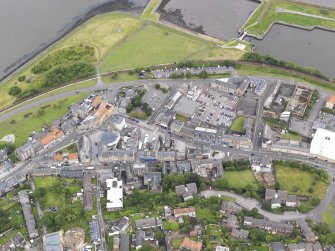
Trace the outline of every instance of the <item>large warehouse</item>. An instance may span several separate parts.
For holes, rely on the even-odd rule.
[[[334,152],[335,146],[335,132],[320,128],[318,128],[313,138],[310,149],[310,153],[316,155],[317,155],[323,158],[335,161],[335,156]]]

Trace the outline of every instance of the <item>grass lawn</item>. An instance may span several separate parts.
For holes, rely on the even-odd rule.
[[[327,190],[328,184],[320,180],[315,179],[315,175],[308,171],[304,171],[297,168],[292,168],[285,166],[279,165],[275,165],[275,171],[276,179],[280,184],[282,190],[288,191],[288,193],[305,195],[310,196],[318,197],[320,200],[324,197]],[[312,187],[314,192],[310,193],[308,190]],[[315,185],[311,184],[315,181]]]
[[[269,247],[265,246],[254,246],[252,250],[261,251],[269,251]]]
[[[177,121],[178,120],[184,122],[188,121],[189,119],[186,117],[177,113],[175,116]]]
[[[78,148],[76,143],[75,143],[73,144],[72,144],[60,150],[61,152],[66,153],[76,153],[78,152]]]
[[[193,54],[203,50],[208,51],[208,46],[185,38],[168,32],[156,26],[149,25],[131,36],[116,49],[112,51],[108,58],[104,62],[102,66],[102,72],[108,72],[125,69],[156,65],[190,59]]]
[[[237,116],[234,120],[231,126],[230,130],[235,132],[239,132],[243,133],[244,131],[244,127],[245,117],[241,116]]]
[[[196,207],[196,215],[197,220],[211,219],[215,219],[215,217],[209,208]]]
[[[132,75],[126,72],[119,72],[118,75],[119,76],[115,79],[114,79],[110,76],[106,76],[102,77],[102,81],[106,84],[120,83],[121,82],[135,81],[140,79],[138,74],[136,73],[135,73]]]
[[[161,0],[151,0],[143,12],[141,16],[141,18],[147,19],[149,20],[158,21],[160,16],[160,14],[158,13],[156,13],[157,7],[158,9],[160,2],[161,4]]]
[[[254,34],[259,36],[263,36],[268,29],[274,22],[279,21],[288,24],[298,25],[303,27],[310,28],[317,25],[328,28],[334,29],[335,27],[335,10],[324,7],[322,8],[316,5],[299,3],[287,0],[271,0],[267,1],[264,1],[261,5],[245,25],[244,27],[249,33]],[[285,10],[300,12],[301,13],[289,13]],[[284,12],[278,12],[278,8],[284,10]],[[305,14],[314,15],[315,17],[311,16],[303,15]],[[327,20],[324,18],[334,19],[334,20]]]
[[[251,170],[244,170],[242,171],[226,171],[224,177],[229,183],[229,187],[233,189],[241,189],[246,187],[246,185],[250,185],[254,188],[257,189],[258,185],[254,175]]]
[[[302,136],[298,134],[292,133],[288,133],[281,135],[281,138],[284,139],[297,141],[301,141],[302,140]]]
[[[323,222],[327,224],[328,225],[330,229],[334,229],[335,227],[335,209],[333,205],[329,205],[327,209],[323,212],[322,213],[322,218]]]
[[[0,139],[6,135],[10,134],[14,134],[16,138],[15,142],[15,146],[20,146],[24,144],[28,139],[29,135],[32,131],[40,131],[42,126],[46,124],[49,125],[56,119],[62,117],[67,111],[70,104],[77,103],[83,99],[87,94],[81,93],[82,94],[75,95],[66,99],[61,100],[45,104],[41,107],[35,108],[27,112],[23,112],[0,124]],[[38,112],[42,110],[42,113]]]

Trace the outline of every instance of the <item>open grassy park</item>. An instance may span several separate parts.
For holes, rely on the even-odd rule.
[[[287,0],[264,0],[261,4],[257,10],[255,11],[253,15],[243,27],[250,34],[260,37],[264,36],[273,23],[279,22],[291,25],[295,25],[309,29],[311,29],[315,26],[318,26],[331,29],[335,29],[335,10],[324,7],[321,7],[317,5],[309,4]]]
[[[40,131],[43,125],[50,125],[54,120],[59,118],[67,112],[68,108],[71,104],[80,102],[86,95],[85,93],[81,93],[65,99],[49,103],[37,108],[32,109],[28,112],[23,112],[0,124],[0,138],[1,138],[9,134],[14,134],[16,139],[15,142],[15,146],[20,146],[24,144],[28,139],[29,135],[32,131]]]
[[[276,179],[279,183],[282,191],[283,190],[290,192],[288,193],[304,195],[312,197],[316,197],[322,200],[326,193],[328,186],[328,182],[324,181],[316,174],[308,170],[304,170],[290,167],[286,165],[280,164],[275,164],[275,171]]]
[[[131,68],[156,65],[170,63],[192,59],[197,54],[203,52],[208,52],[208,45],[180,36],[162,28],[161,26],[152,25],[148,25],[131,36],[119,46],[119,47],[112,51],[108,58],[107,57],[102,66],[102,72],[106,72]]]

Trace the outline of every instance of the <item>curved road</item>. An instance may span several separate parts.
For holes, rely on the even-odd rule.
[[[222,195],[234,198],[239,205],[244,208],[250,210],[257,207],[259,213],[263,216],[275,222],[280,222],[283,220],[287,221],[291,221],[299,219],[305,219],[310,218],[318,222],[322,221],[321,214],[325,207],[327,207],[329,203],[327,197],[330,197],[331,200],[335,191],[335,183],[332,183],[329,188],[326,196],[324,200],[320,204],[320,205],[309,212],[304,214],[298,214],[295,212],[286,212],[282,214],[277,214],[266,211],[262,209],[259,201],[255,199],[249,198],[245,198],[240,195],[226,191],[206,190],[201,192],[201,196],[203,196],[207,198],[213,196],[218,196]]]

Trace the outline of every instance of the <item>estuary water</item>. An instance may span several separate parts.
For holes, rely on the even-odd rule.
[[[0,7],[0,79],[10,72],[61,36],[75,25],[80,23],[90,16],[107,11],[115,10],[140,11],[145,7],[148,0],[54,0],[0,0]]]

